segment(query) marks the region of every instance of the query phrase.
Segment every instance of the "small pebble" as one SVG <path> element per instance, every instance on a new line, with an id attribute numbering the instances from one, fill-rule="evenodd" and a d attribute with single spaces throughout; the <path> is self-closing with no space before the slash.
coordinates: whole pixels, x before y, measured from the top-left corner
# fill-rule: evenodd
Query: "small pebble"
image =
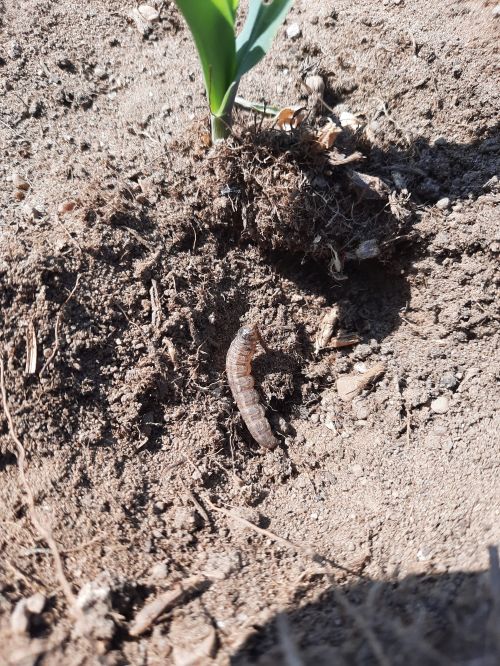
<path id="1" fill-rule="evenodd" d="M 441 414 L 445 414 L 449 409 L 450 404 L 449 403 L 449 399 L 445 396 L 440 396 L 431 402 L 431 409 L 434 413 Z"/>
<path id="2" fill-rule="evenodd" d="M 286 31 L 286 35 L 288 39 L 294 40 L 298 38 L 302 35 L 302 32 L 300 27 L 298 23 L 294 23 L 287 27 Z"/>
<path id="3" fill-rule="evenodd" d="M 423 546 L 418 550 L 417 555 L 417 560 L 420 561 L 428 561 L 433 558 L 433 554 L 429 547 L 425 546 Z"/>
<path id="4" fill-rule="evenodd" d="M 231 553 L 214 553 L 209 556 L 201 571 L 206 576 L 211 579 L 218 580 L 225 580 L 233 573 L 237 572 L 241 567 L 241 556 L 239 551 L 235 551 Z"/>
<path id="5" fill-rule="evenodd" d="M 62 215 L 68 212 L 70 212 L 75 208 L 76 204 L 76 202 L 72 200 L 68 200 L 61 203 L 58 208 L 58 213 Z"/>
<path id="6" fill-rule="evenodd" d="M 8 45 L 7 52 L 8 56 L 13 59 L 18 59 L 20 58 L 22 54 L 22 50 L 21 46 L 18 42 L 14 41 L 13 41 Z"/>
<path id="7" fill-rule="evenodd" d="M 361 465 L 359 464 L 353 464 L 351 467 L 351 471 L 354 475 L 355 476 L 359 478 L 360 477 L 363 475 L 363 469 Z"/>
<path id="8" fill-rule="evenodd" d="M 158 515 L 164 512 L 165 511 L 167 507 L 166 503 L 162 501 L 157 501 L 153 506 L 153 513 L 154 513 Z"/>
<path id="9" fill-rule="evenodd" d="M 168 574 L 168 568 L 167 564 L 163 562 L 159 562 L 154 565 L 151 570 L 151 576 L 156 580 L 161 580 L 166 578 Z"/>
<path id="10" fill-rule="evenodd" d="M 22 176 L 17 172 L 13 172 L 11 177 L 14 187 L 20 190 L 26 191 L 29 190 L 30 185 L 29 184 L 23 176 Z"/>
<path id="11" fill-rule="evenodd" d="M 450 204 L 450 199 L 446 197 L 441 199 L 436 203 L 436 207 L 441 210 L 445 210 L 449 208 Z"/>
<path id="12" fill-rule="evenodd" d="M 27 608 L 27 599 L 20 599 L 17 603 L 10 617 L 10 625 L 12 633 L 17 634 L 22 634 L 27 633 L 29 626 L 29 612 Z"/>
<path id="13" fill-rule="evenodd" d="M 356 249 L 355 253 L 358 260 L 364 260 L 376 258 L 380 253 L 380 251 L 377 240 L 371 239 L 362 242 Z"/>
<path id="14" fill-rule="evenodd" d="M 44 208 L 42 206 L 29 204 L 25 204 L 23 207 L 23 211 L 26 216 L 32 219 L 38 219 L 44 216 L 45 212 Z"/>
<path id="15" fill-rule="evenodd" d="M 356 360 L 363 360 L 367 358 L 372 354 L 373 350 L 368 344 L 359 344 L 355 349 L 353 353 L 353 358 Z M 364 370 L 361 371 L 364 372 Z"/>
<path id="16" fill-rule="evenodd" d="M 363 421 L 367 419 L 370 414 L 370 409 L 364 400 L 354 401 L 352 406 L 355 417 L 359 420 Z"/>
<path id="17" fill-rule="evenodd" d="M 160 14 L 155 8 L 150 5 L 146 4 L 141 4 L 138 8 L 139 13 L 144 20 L 150 23 L 154 23 L 158 21 Z"/>
<path id="18" fill-rule="evenodd" d="M 442 387 L 452 390 L 457 387 L 459 382 L 457 378 L 453 372 L 446 372 L 441 376 L 440 383 Z"/>
<path id="19" fill-rule="evenodd" d="M 26 605 L 27 609 L 30 613 L 37 614 L 42 613 L 46 603 L 46 597 L 41 593 L 36 593 L 29 597 L 26 601 Z"/>
<path id="20" fill-rule="evenodd" d="M 94 76 L 99 79 L 103 80 L 103 79 L 107 78 L 108 74 L 107 74 L 106 70 L 98 66 L 94 68 Z"/>

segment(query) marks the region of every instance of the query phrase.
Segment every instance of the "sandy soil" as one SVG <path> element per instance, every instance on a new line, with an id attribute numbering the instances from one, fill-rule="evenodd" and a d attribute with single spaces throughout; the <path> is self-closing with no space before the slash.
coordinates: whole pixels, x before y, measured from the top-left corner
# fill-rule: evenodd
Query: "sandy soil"
<path id="1" fill-rule="evenodd" d="M 191 38 L 172 2 L 163 3 L 160 21 L 144 36 L 127 16 L 130 8 L 115 0 L 75 3 L 58 0 L 0 0 L 0 346 L 4 367 L 4 409 L 0 411 L 0 664 L 458 664 L 493 666 L 500 658 L 500 586 L 494 546 L 500 543 L 498 353 L 499 156 L 498 15 L 494 1 L 392 0 L 377 3 L 297 1 L 269 56 L 242 81 L 241 95 L 279 106 L 311 103 L 301 82 L 312 74 L 322 75 L 335 120 L 346 110 L 359 115 L 359 129 L 345 130 L 334 147 L 345 156 L 360 151 L 364 158 L 341 167 L 311 148 L 310 135 L 331 113 L 324 108 L 300 131 L 289 136 L 245 112 L 238 112 L 232 140 L 220 148 L 206 146 L 207 113 L 202 79 Z M 224 375 L 225 354 L 239 326 L 255 321 L 271 351 L 257 354 L 252 368 L 279 447 L 268 453 L 254 444 L 236 410 Z M 315 351 L 316 338 L 331 307 L 339 310 L 334 335 L 356 333 L 358 345 Z M 358 395 L 342 401 L 337 388 L 351 374 L 357 381 L 379 363 L 385 370 Z M 162 597 L 166 604 L 141 632 L 137 613 Z M 355 253 L 366 240 L 377 246 L 377 258 L 361 261 Z M 25 485 L 16 462 L 21 445 L 26 452 Z M 360 185 L 355 172 L 371 176 L 377 191 Z M 287 39 L 286 28 L 297 22 L 300 37 Z M 54 559 L 51 543 L 60 553 L 61 570 Z"/>

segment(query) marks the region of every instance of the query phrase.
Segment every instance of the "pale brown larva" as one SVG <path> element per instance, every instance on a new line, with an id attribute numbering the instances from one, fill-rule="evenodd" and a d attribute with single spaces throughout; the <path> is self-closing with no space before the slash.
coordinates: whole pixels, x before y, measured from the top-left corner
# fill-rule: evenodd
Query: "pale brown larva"
<path id="1" fill-rule="evenodd" d="M 260 403 L 258 394 L 254 387 L 254 380 L 251 374 L 251 361 L 256 349 L 258 340 L 264 346 L 257 325 L 250 325 L 240 328 L 228 351 L 226 359 L 226 368 L 229 385 L 238 408 L 245 423 L 250 433 L 257 443 L 266 449 L 274 449 L 278 443 L 265 416 L 265 411 Z"/>

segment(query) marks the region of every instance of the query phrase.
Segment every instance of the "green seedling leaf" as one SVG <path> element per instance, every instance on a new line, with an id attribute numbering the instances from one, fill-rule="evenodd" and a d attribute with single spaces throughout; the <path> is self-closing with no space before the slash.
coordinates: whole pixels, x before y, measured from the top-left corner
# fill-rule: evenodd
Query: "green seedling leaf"
<path id="1" fill-rule="evenodd" d="M 236 105 L 247 110 L 254 111 L 266 115 L 274 116 L 279 113 L 280 109 L 271 105 L 263 104 L 265 103 L 255 102 L 251 101 L 239 96 L 236 96 L 235 101 Z"/>
<path id="2" fill-rule="evenodd" d="M 236 40 L 236 53 L 237 63 L 236 78 L 240 78 L 261 60 L 269 50 L 276 34 L 291 6 L 293 0 L 250 0 L 249 11 L 243 28 Z"/>
<path id="3" fill-rule="evenodd" d="M 212 138 L 216 141 L 229 135 L 232 111 L 240 78 L 262 59 L 271 47 L 272 41 L 294 0 L 249 0 L 248 14 L 240 35 L 236 39 L 235 30 L 235 23 L 239 0 L 175 0 L 192 33 L 202 66 L 212 119 Z"/>
<path id="4" fill-rule="evenodd" d="M 236 72 L 236 51 L 234 25 L 239 0 L 175 0 L 192 33 L 202 66 L 209 103 L 212 113 L 216 114 L 221 107 L 225 96 L 235 78 Z"/>

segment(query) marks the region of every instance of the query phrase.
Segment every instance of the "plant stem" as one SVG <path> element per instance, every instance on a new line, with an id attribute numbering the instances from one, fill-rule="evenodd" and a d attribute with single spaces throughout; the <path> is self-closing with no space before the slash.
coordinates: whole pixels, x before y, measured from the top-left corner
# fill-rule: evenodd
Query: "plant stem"
<path id="1" fill-rule="evenodd" d="M 220 116 L 211 115 L 211 133 L 212 143 L 216 143 L 220 141 L 224 140 L 229 137 L 231 129 L 231 116 L 230 112 Z"/>

